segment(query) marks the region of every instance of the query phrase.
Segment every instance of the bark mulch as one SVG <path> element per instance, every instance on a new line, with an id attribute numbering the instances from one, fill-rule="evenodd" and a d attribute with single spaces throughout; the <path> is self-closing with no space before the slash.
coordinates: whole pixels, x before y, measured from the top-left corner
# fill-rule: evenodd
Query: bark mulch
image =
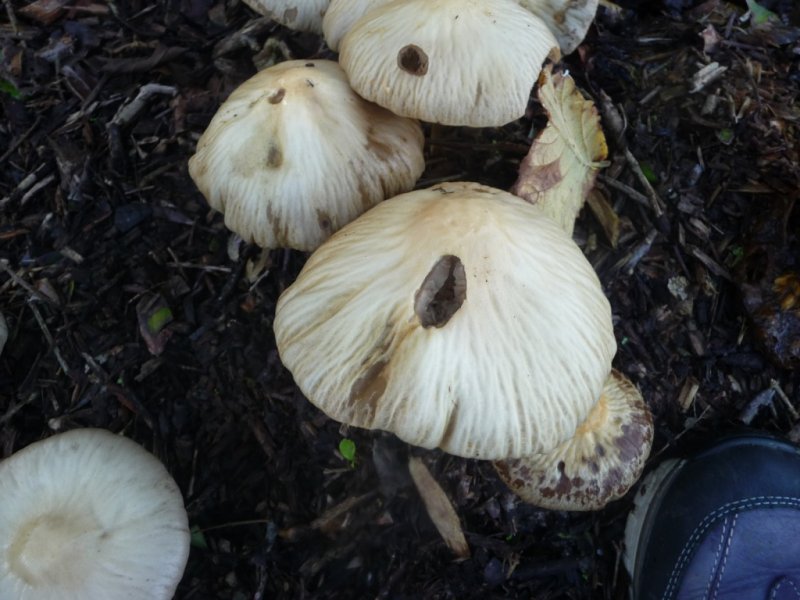
<path id="1" fill-rule="evenodd" d="M 0 458 L 50 434 L 77 427 L 101 427 L 130 436 L 162 459 L 182 488 L 196 536 L 178 599 L 313 598 L 625 598 L 628 579 L 621 565 L 621 538 L 630 497 L 593 514 L 559 513 L 524 505 L 504 488 L 488 465 L 409 447 L 389 435 L 340 427 L 305 400 L 278 359 L 271 328 L 276 300 L 306 259 L 302 252 L 272 251 L 260 265 L 261 251 L 232 237 L 189 180 L 186 163 L 200 134 L 231 89 L 272 60 L 330 56 L 316 36 L 287 31 L 234 0 L 111 1 L 5 0 L 0 25 L 0 306 L 10 333 L 0 360 Z M 582 89 L 599 104 L 609 143 L 611 164 L 596 181 L 595 204 L 606 210 L 583 210 L 574 235 L 597 270 L 612 303 L 619 348 L 614 364 L 637 384 L 656 416 L 656 439 L 650 463 L 746 426 L 800 440 L 800 163 L 798 90 L 800 85 L 800 12 L 791 1 L 763 3 L 775 16 L 757 25 L 744 4 L 670 0 L 603 7 L 584 44 L 564 62 Z M 508 189 L 544 115 L 534 100 L 525 119 L 495 130 L 436 129 L 421 187 L 443 180 L 471 180 Z M 472 556 L 457 561 L 440 540 L 405 470 L 409 455 L 421 456 L 456 506 Z M 356 442 L 352 466 L 337 452 L 343 436 Z"/>

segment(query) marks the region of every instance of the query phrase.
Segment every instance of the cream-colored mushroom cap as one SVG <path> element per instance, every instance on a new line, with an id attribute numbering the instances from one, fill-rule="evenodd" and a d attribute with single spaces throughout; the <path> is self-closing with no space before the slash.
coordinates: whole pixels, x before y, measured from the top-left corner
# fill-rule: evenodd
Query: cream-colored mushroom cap
<path id="1" fill-rule="evenodd" d="M 363 97 L 387 108 L 397 114 L 436 123 L 479 127 L 503 125 L 524 115 L 531 90 L 547 54 L 559 44 L 544 23 L 512 0 L 395 0 L 369 12 L 353 26 L 340 42 L 340 62 L 347 73 L 353 88 Z"/>
<path id="2" fill-rule="evenodd" d="M 298 278 L 279 299 L 273 325 L 280 357 L 305 395 L 332 418 L 355 426 L 392 431 L 408 443 L 428 448 L 437 447 L 460 456 L 491 459 L 545 452 L 570 437 L 598 398 L 615 351 L 610 309 L 594 271 L 574 242 L 539 209 L 507 193 L 473 183 L 450 183 L 398 196 L 377 206 L 328 240 L 310 258 Z"/>
<path id="3" fill-rule="evenodd" d="M 331 0 L 322 23 L 323 34 L 327 44 L 332 50 L 337 51 L 342 38 L 362 16 L 374 8 L 387 4 L 393 0 Z"/>
<path id="4" fill-rule="evenodd" d="M 259 14 L 266 16 L 287 27 L 294 30 L 312 32 L 318 34 L 322 33 L 322 20 L 331 0 L 244 0 L 245 4 Z"/>
<path id="5" fill-rule="evenodd" d="M 103 430 L 81 429 L 57 435 L 31 445 L 11 456 L 0 464 L 0 600 L 170 600 L 173 596 L 188 559 L 190 533 L 180 490 L 162 464 L 136 443 Z"/>
<path id="6" fill-rule="evenodd" d="M 555 36 L 558 41 L 562 53 L 566 55 L 574 51 L 583 40 L 596 14 L 599 0 L 517 0 L 519 4 L 541 19 Z"/>
<path id="7" fill-rule="evenodd" d="M 226 227 L 265 248 L 286 247 L 312 251 L 333 232 L 385 198 L 411 189 L 424 168 L 423 135 L 419 122 L 397 116 L 360 98 L 352 91 L 341 68 L 332 60 L 287 61 L 258 73 L 235 90 L 214 116 L 189 163 L 189 173 L 211 207 L 224 213 Z"/>
<path id="8" fill-rule="evenodd" d="M 653 423 L 651 414 L 635 386 L 619 372 L 611 371 L 599 400 L 586 419 L 578 428 L 574 437 L 549 452 L 495 463 L 496 470 L 507 485 L 525 501 L 544 508 L 559 510 L 595 510 L 624 495 L 640 476 L 651 448 L 653 436 Z"/>

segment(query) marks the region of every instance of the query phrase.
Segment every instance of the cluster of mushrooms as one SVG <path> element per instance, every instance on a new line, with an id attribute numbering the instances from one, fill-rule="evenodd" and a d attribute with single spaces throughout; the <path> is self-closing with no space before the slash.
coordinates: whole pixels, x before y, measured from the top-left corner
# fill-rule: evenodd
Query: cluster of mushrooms
<path id="1" fill-rule="evenodd" d="M 594 510 L 623 495 L 640 475 L 652 441 L 652 418 L 635 386 L 610 366 L 616 350 L 610 306 L 593 269 L 571 237 L 572 222 L 558 224 L 539 207 L 508 193 L 471 182 L 448 183 L 409 193 L 424 169 L 422 120 L 441 125 L 481 127 L 502 125 L 522 116 L 545 58 L 572 51 L 583 38 L 598 6 L 595 0 L 247 0 L 251 7 L 291 27 L 324 33 L 328 45 L 339 52 L 339 64 L 326 60 L 287 61 L 262 71 L 236 89 L 213 118 L 188 166 L 191 176 L 212 207 L 224 213 L 226 227 L 264 248 L 288 247 L 313 252 L 295 282 L 279 297 L 273 326 L 280 357 L 307 398 L 332 418 L 352 426 L 390 431 L 408 443 L 465 457 L 494 461 L 499 476 L 524 500 L 549 509 Z"/>
<path id="2" fill-rule="evenodd" d="M 313 252 L 295 282 L 279 298 L 273 326 L 280 357 L 307 398 L 334 419 L 354 426 L 391 431 L 408 443 L 469 458 L 492 460 L 501 478 L 525 500 L 548 509 L 593 510 L 624 494 L 640 475 L 652 441 L 652 419 L 636 387 L 610 365 L 616 350 L 609 303 L 591 266 L 571 237 L 573 218 L 553 220 L 543 208 L 502 191 L 471 182 L 448 183 L 409 193 L 424 169 L 422 120 L 443 125 L 499 126 L 522 116 L 545 57 L 571 52 L 584 37 L 599 0 L 245 0 L 250 6 L 290 27 L 322 32 L 340 60 L 288 61 L 262 71 L 236 89 L 214 117 L 189 164 L 190 175 L 211 206 L 224 213 L 227 227 L 266 249 L 284 247 Z M 160 462 L 137 444 L 103 430 L 75 430 L 35 443 L 0 463 L 0 599 L 172 598 L 188 558 L 190 531 L 179 488 Z"/>

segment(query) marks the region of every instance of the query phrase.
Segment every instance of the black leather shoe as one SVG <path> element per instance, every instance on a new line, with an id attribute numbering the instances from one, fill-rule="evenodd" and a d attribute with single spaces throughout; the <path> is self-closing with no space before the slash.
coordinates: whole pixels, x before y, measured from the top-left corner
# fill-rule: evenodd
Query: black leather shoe
<path id="1" fill-rule="evenodd" d="M 626 526 L 624 561 L 632 579 L 631 596 L 633 600 L 699 600 L 800 600 L 800 449 L 786 442 L 762 435 L 750 434 L 727 438 L 689 459 L 665 461 L 642 482 Z"/>

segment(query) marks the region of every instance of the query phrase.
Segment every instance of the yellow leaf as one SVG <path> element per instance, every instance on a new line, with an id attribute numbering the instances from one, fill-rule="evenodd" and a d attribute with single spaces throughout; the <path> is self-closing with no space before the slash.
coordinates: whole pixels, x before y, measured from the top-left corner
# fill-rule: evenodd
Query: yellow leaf
<path id="1" fill-rule="evenodd" d="M 608 151 L 597 110 L 593 102 L 584 98 L 571 77 L 552 72 L 552 65 L 548 65 L 540 74 L 538 97 L 548 114 L 549 122 L 534 141 L 528 154 L 520 165 L 519 177 L 511 191 L 526 200 L 538 205 L 568 233 L 572 234 L 575 219 L 593 185 L 598 170 L 606 165 L 605 161 Z"/>
<path id="2" fill-rule="evenodd" d="M 471 553 L 461 528 L 458 516 L 444 491 L 433 477 L 421 459 L 412 456 L 409 460 L 409 471 L 431 519 L 448 547 L 460 558 L 468 558 Z"/>

